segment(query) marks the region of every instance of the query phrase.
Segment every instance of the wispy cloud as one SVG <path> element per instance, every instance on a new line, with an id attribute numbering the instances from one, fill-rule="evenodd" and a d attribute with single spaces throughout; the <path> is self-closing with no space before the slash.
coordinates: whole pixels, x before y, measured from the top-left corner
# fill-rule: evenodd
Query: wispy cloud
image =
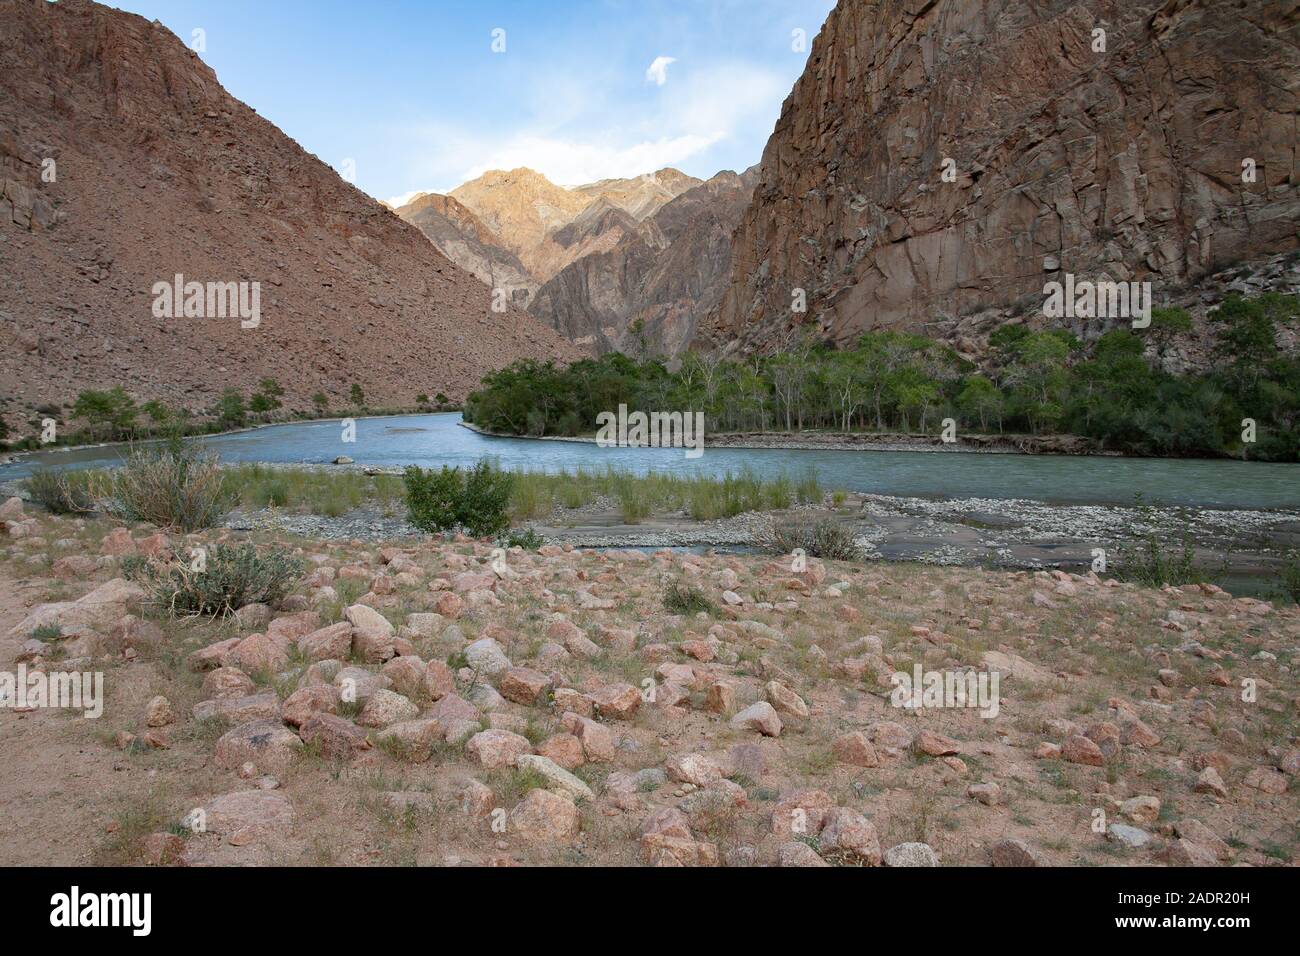
<path id="1" fill-rule="evenodd" d="M 720 134 L 709 135 L 687 134 L 679 136 L 622 144 L 577 141 L 536 137 L 523 137 L 490 154 L 484 161 L 466 171 L 464 179 L 473 179 L 492 169 L 509 169 L 526 166 L 541 172 L 554 182 L 564 185 L 578 185 L 606 178 L 624 178 L 682 163 L 716 142 Z"/>
<path id="2" fill-rule="evenodd" d="M 667 82 L 667 69 L 669 65 L 676 62 L 676 57 L 657 56 L 645 72 L 645 78 L 647 82 L 652 82 L 661 87 Z"/>
<path id="3" fill-rule="evenodd" d="M 402 129 L 397 135 L 419 141 L 399 153 L 420 158 L 407 179 L 428 185 L 388 200 L 391 205 L 420 191 L 445 192 L 492 169 L 531 168 L 561 185 L 576 185 L 607 178 L 627 178 L 708 156 L 710 150 L 751 128 L 774 122 L 787 89 L 787 81 L 775 70 L 742 61 L 724 61 L 696 71 L 685 71 L 636 115 L 593 97 L 591 91 L 576 91 L 572 101 L 558 95 L 543 109 L 531 110 L 528 122 L 503 137 L 496 129 L 473 131 L 445 123 Z M 696 173 L 707 176 L 719 170 L 710 168 Z"/>

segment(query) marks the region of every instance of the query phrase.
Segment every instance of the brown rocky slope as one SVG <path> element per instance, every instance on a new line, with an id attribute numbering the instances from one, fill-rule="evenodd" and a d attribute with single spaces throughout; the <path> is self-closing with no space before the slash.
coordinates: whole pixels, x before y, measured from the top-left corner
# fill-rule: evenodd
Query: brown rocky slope
<path id="1" fill-rule="evenodd" d="M 417 227 L 443 254 L 492 289 L 504 290 L 508 302 L 525 309 L 540 283 L 530 275 L 516 256 L 506 248 L 504 242 L 468 209 L 452 197 L 435 193 L 423 193 L 395 211 L 399 217 Z"/>
<path id="2" fill-rule="evenodd" d="M 162 25 L 85 1 L 0 0 L 0 250 L 0 373 L 11 423 L 26 407 L 68 401 L 82 388 L 122 385 L 133 395 L 200 410 L 226 385 L 250 386 L 265 375 L 279 379 L 290 405 L 304 406 L 317 390 L 341 399 L 355 380 L 373 403 L 410 404 L 419 391 L 461 397 L 487 372 L 522 356 L 570 358 L 573 347 L 521 311 L 491 312 L 489 290 L 445 258 L 415 229 L 351 186 L 256 113 L 224 91 L 213 72 Z M 202 282 L 260 282 L 261 323 L 244 329 L 238 318 L 154 318 L 152 286 L 177 274 Z M 42 181 L 43 160 L 54 159 L 55 182 Z"/>
<path id="3" fill-rule="evenodd" d="M 701 332 L 706 344 L 770 351 L 798 321 L 843 344 L 869 328 L 925 329 L 930 320 L 1016 300 L 1041 302 L 1043 284 L 1067 271 L 1085 277 L 1151 281 L 1155 297 L 1231 263 L 1296 248 L 1300 201 L 1295 159 L 1300 16 L 1295 5 L 1252 0 L 1229 4 L 1192 0 L 1115 4 L 1089 0 L 991 0 L 987 3 L 842 0 L 827 20 L 766 148 L 753 203 L 737 231 L 730 287 Z M 807 315 L 791 314 L 794 288 L 808 290 Z M 1254 160 L 1255 182 L 1243 182 L 1243 161 Z M 956 182 L 942 181 L 944 160 L 951 158 Z M 1105 51 L 1097 50 L 1098 30 L 1105 31 Z"/>

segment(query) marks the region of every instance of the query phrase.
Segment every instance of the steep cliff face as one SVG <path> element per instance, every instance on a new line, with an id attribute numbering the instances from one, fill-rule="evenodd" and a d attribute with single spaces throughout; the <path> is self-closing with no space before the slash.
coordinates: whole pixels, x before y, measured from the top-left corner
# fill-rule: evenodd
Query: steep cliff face
<path id="1" fill-rule="evenodd" d="M 703 344 L 746 351 L 777 349 L 796 325 L 842 343 L 871 328 L 933 329 L 978 308 L 1041 303 L 1043 284 L 1064 274 L 1150 282 L 1156 298 L 1225 264 L 1295 248 L 1300 210 L 1296 115 L 1300 98 L 1300 5 L 1272 0 L 1124 0 L 840 0 L 818 38 L 764 152 L 755 198 L 736 232 L 731 279 L 719 306 L 700 327 Z M 791 310 L 796 288 L 807 292 L 807 313 Z"/>
<path id="2" fill-rule="evenodd" d="M 491 288 L 504 290 L 507 301 L 520 308 L 527 308 L 540 283 L 530 275 L 514 253 L 466 207 L 451 197 L 435 193 L 424 193 L 394 211 L 399 217 L 415 226 L 449 259 Z"/>
<path id="3" fill-rule="evenodd" d="M 263 377 L 277 378 L 291 407 L 309 408 L 317 390 L 344 401 L 354 381 L 375 404 L 412 404 L 417 392 L 461 397 L 487 373 L 519 357 L 572 357 L 576 349 L 520 309 L 492 312 L 489 289 L 446 259 L 414 228 L 353 187 L 221 87 L 213 71 L 161 24 L 82 0 L 0 0 L 0 224 L 0 398 L 10 425 L 39 405 L 66 403 L 82 389 L 121 386 L 139 400 L 155 398 L 196 411 L 206 410 L 224 386 L 250 387 Z M 251 328 L 238 315 L 156 313 L 155 283 L 171 284 L 178 273 L 191 282 L 260 287 L 260 322 Z"/>
<path id="4" fill-rule="evenodd" d="M 629 232 L 610 250 L 588 254 L 569 264 L 539 290 L 529 311 L 579 344 L 602 352 L 615 349 L 635 355 L 675 355 L 684 350 L 694 335 L 698 320 L 716 305 L 730 274 L 731 234 L 750 200 L 756 168 L 741 175 L 726 171 L 681 194 Z"/>

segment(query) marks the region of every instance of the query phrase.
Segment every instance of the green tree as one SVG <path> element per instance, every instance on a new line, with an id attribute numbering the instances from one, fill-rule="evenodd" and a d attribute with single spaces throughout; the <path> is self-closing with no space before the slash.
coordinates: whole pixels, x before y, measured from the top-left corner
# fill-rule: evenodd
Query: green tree
<path id="1" fill-rule="evenodd" d="M 166 405 L 159 400 L 153 399 L 144 404 L 141 409 L 155 425 L 163 424 L 169 421 L 172 417 L 172 412 Z"/>
<path id="2" fill-rule="evenodd" d="M 86 421 L 92 434 L 104 438 L 126 437 L 134 430 L 136 416 L 138 411 L 134 402 L 121 387 L 117 386 L 105 391 L 85 390 L 78 395 L 73 407 L 73 415 Z"/>
<path id="3" fill-rule="evenodd" d="M 1002 419 L 1005 403 L 1003 395 L 991 381 L 982 375 L 974 375 L 967 380 L 957 399 L 957 407 L 968 420 L 978 419 L 981 430 L 987 430 L 990 419 L 996 419 L 1000 432 L 1002 428 Z"/>
<path id="4" fill-rule="evenodd" d="M 1268 362 L 1277 355 L 1277 325 L 1279 321 L 1292 322 L 1300 311 L 1300 297 L 1269 293 L 1250 300 L 1230 294 L 1211 315 L 1218 332 L 1217 352 L 1222 361 L 1227 365 L 1238 387 L 1243 390 L 1253 389 Z"/>
<path id="5" fill-rule="evenodd" d="M 247 421 L 247 407 L 243 396 L 235 387 L 227 387 L 222 392 L 213 410 L 213 415 L 219 428 L 226 430 L 242 427 Z"/>
<path id="6" fill-rule="evenodd" d="M 362 387 L 355 382 L 351 384 L 349 396 L 351 404 L 359 407 L 365 405 L 365 396 Z"/>
<path id="7" fill-rule="evenodd" d="M 256 392 L 252 395 L 249 405 L 251 411 L 258 414 L 264 415 L 282 406 L 280 399 L 284 394 L 284 390 L 274 378 L 264 378 L 259 381 Z"/>
<path id="8" fill-rule="evenodd" d="M 1169 347 L 1176 338 L 1191 331 L 1194 326 L 1191 317 L 1183 308 L 1171 307 L 1159 307 L 1151 309 L 1151 322 L 1146 334 L 1155 342 L 1158 357 L 1163 362 Z"/>

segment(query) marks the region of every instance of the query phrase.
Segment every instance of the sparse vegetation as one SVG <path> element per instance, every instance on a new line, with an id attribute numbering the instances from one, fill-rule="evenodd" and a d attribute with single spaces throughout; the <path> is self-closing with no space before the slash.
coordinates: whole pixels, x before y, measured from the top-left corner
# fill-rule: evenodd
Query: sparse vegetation
<path id="1" fill-rule="evenodd" d="M 34 471 L 24 483 L 25 488 L 34 500 L 56 515 L 90 511 L 94 505 L 93 495 L 91 491 L 89 477 L 85 472 L 59 471 L 41 468 Z"/>
<path id="2" fill-rule="evenodd" d="M 704 593 L 700 588 L 685 583 L 679 580 L 670 584 L 665 590 L 663 598 L 663 606 L 673 614 L 692 615 L 702 612 L 715 614 L 718 608 Z"/>
<path id="3" fill-rule="evenodd" d="M 510 506 L 516 519 L 545 517 L 557 506 L 573 509 L 589 505 L 603 497 L 618 501 L 625 518 L 643 519 L 646 515 L 681 512 L 696 520 L 715 520 L 749 512 L 788 508 L 795 504 L 820 503 L 823 493 L 815 475 L 809 473 L 796 482 L 783 475 L 763 479 L 748 469 L 720 476 L 681 476 L 655 472 L 641 476 L 609 467 L 604 470 L 573 469 L 557 473 L 517 472 Z"/>
<path id="4" fill-rule="evenodd" d="M 217 525 L 229 502 L 217 456 L 175 437 L 160 446 L 141 446 L 132 449 L 123 468 L 102 473 L 96 496 L 111 511 L 128 520 L 149 522 L 162 527 L 190 532 Z"/>
<path id="5" fill-rule="evenodd" d="M 1285 556 L 1282 566 L 1280 575 L 1283 589 L 1293 602 L 1300 604 L 1300 550 L 1292 550 Z"/>
<path id="6" fill-rule="evenodd" d="M 1195 549 L 1190 538 L 1186 537 L 1175 547 L 1164 541 L 1154 532 L 1148 532 L 1119 546 L 1115 572 L 1121 579 L 1149 587 L 1158 587 L 1202 582 L 1208 579 L 1206 572 L 1197 566 Z M 1145 503 L 1140 493 L 1135 503 L 1142 523 L 1148 523 L 1145 517 L 1152 514 L 1154 507 Z"/>
<path id="7" fill-rule="evenodd" d="M 204 548 L 202 552 L 176 552 L 162 560 L 129 555 L 123 562 L 123 572 L 144 589 L 154 604 L 174 616 L 197 616 L 226 617 L 248 603 L 275 604 L 303 577 L 305 566 L 301 559 L 281 549 L 271 549 L 261 553 L 251 543 L 236 546 L 218 544 Z"/>
<path id="8" fill-rule="evenodd" d="M 772 530 L 769 545 L 780 554 L 789 554 L 798 549 L 810 556 L 826 559 L 852 561 L 860 559 L 862 550 L 856 544 L 852 527 L 830 518 L 809 519 L 803 518 L 778 523 Z"/>
<path id="9" fill-rule="evenodd" d="M 543 538 L 530 528 L 522 531 L 516 530 L 510 531 L 499 539 L 500 544 L 507 548 L 520 547 L 526 551 L 535 551 L 544 544 Z"/>

